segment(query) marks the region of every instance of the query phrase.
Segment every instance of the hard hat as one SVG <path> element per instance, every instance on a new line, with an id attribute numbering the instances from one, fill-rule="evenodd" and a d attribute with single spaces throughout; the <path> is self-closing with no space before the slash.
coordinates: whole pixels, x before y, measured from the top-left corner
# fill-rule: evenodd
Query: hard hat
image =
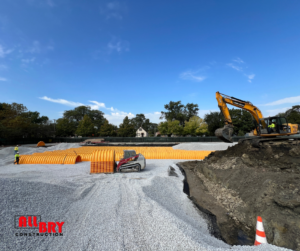
<path id="1" fill-rule="evenodd" d="M 16 153 L 19 154 L 19 152 Z"/>
<path id="2" fill-rule="evenodd" d="M 18 145 L 17 144 L 17 146 L 18 146 Z"/>

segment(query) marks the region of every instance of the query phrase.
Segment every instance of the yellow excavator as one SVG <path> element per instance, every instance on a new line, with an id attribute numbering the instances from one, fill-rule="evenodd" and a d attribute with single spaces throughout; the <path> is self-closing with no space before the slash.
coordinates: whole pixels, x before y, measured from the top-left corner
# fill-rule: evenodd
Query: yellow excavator
<path id="1" fill-rule="evenodd" d="M 255 126 L 253 133 L 255 137 L 247 138 L 252 140 L 252 144 L 259 146 L 262 142 L 267 141 L 282 140 L 293 139 L 290 137 L 277 137 L 280 136 L 288 136 L 297 134 L 300 126 L 298 124 L 294 124 L 288 123 L 287 119 L 284 117 L 273 116 L 264 118 L 261 111 L 249 101 L 245 101 L 223 94 L 216 92 L 216 98 L 220 109 L 225 119 L 225 126 L 216 130 L 214 134 L 224 142 L 232 143 L 233 125 L 231 117 L 226 103 L 248 111 L 252 115 Z M 298 137 L 300 139 L 298 134 Z"/>

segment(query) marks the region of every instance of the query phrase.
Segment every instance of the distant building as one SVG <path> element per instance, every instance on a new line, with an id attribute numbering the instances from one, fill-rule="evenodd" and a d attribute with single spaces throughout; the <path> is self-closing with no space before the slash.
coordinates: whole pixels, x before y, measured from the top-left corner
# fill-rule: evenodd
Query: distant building
<path id="1" fill-rule="evenodd" d="M 141 127 L 136 131 L 136 137 L 148 137 L 148 133 Z"/>

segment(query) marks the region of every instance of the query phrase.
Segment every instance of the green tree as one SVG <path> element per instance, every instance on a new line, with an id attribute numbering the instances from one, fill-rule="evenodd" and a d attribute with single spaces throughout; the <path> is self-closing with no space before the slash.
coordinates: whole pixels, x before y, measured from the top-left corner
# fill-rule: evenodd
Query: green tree
<path id="1" fill-rule="evenodd" d="M 244 136 L 246 134 L 241 130 L 239 130 L 237 136 Z"/>
<path id="2" fill-rule="evenodd" d="M 207 129 L 207 125 L 204 121 L 204 120 L 197 116 L 194 116 L 190 118 L 190 120 L 185 122 L 184 133 L 195 136 L 193 135 L 202 135 L 208 132 Z"/>
<path id="3" fill-rule="evenodd" d="M 78 126 L 76 132 L 77 135 L 86 136 L 93 136 L 91 135 L 95 133 L 95 126 L 92 121 L 90 117 L 86 114 L 85 116 L 84 114 L 83 120 L 80 121 Z"/>
<path id="4" fill-rule="evenodd" d="M 180 125 L 180 121 L 176 120 L 172 120 L 174 121 L 170 121 L 166 122 L 168 123 L 168 134 L 178 135 L 182 135 L 184 131 L 183 127 Z"/>
<path id="5" fill-rule="evenodd" d="M 161 135 L 167 135 L 169 131 L 168 128 L 168 121 L 163 122 L 159 123 L 158 128 L 159 131 Z"/>
<path id="6" fill-rule="evenodd" d="M 134 125 L 135 129 L 136 130 L 137 130 L 141 127 L 147 131 L 148 131 L 150 123 L 149 119 L 146 119 L 145 115 L 143 114 L 136 114 L 136 117 L 132 118 L 131 121 L 132 125 Z"/>
<path id="7" fill-rule="evenodd" d="M 234 128 L 234 134 L 238 136 L 239 132 L 244 134 L 248 132 L 249 132 L 255 128 L 255 126 L 253 122 L 253 118 L 251 114 L 248 111 L 240 109 L 229 109 L 229 111 L 233 124 Z M 208 125 L 208 129 L 209 135 L 214 136 L 214 134 L 215 130 L 224 126 L 225 125 L 224 120 L 224 116 L 219 112 L 211 112 L 210 114 L 206 114 L 204 120 Z"/>
<path id="8" fill-rule="evenodd" d="M 61 118 L 57 120 L 56 123 L 55 128 L 56 126 L 56 135 L 59 136 L 63 137 L 72 136 L 70 135 L 74 136 L 75 135 L 76 127 L 75 122 L 70 120 L 66 118 Z"/>
<path id="9" fill-rule="evenodd" d="M 40 113 L 36 111 L 34 112 L 29 111 L 27 112 L 23 112 L 21 115 L 24 119 L 25 120 L 27 121 L 28 125 L 26 132 L 26 134 L 31 136 L 32 137 L 45 137 L 50 136 L 54 134 L 54 128 L 49 127 L 50 123 L 49 118 L 46 116 L 40 116 Z"/>
<path id="10" fill-rule="evenodd" d="M 108 122 L 109 121 L 105 119 L 105 121 L 103 125 L 101 127 L 99 132 L 99 136 L 105 137 L 109 136 L 113 137 L 116 136 L 116 127 Z"/>
<path id="11" fill-rule="evenodd" d="M 1 137 L 6 138 L 23 137 L 27 137 L 31 135 L 29 133 L 30 129 L 30 120 L 22 115 L 23 115 L 23 113 L 27 112 L 27 108 L 24 105 L 16 103 L 9 104 L 5 103 L 0 103 L 0 122 L 4 131 L 0 132 Z"/>
<path id="12" fill-rule="evenodd" d="M 234 127 L 234 134 L 237 135 L 240 133 L 241 134 L 245 135 L 245 133 L 249 132 L 255 128 L 255 126 L 253 122 L 253 118 L 251 114 L 248 111 L 240 109 L 230 109 L 229 111 L 231 116 Z"/>
<path id="13" fill-rule="evenodd" d="M 144 114 L 137 114 L 135 118 L 130 119 L 131 123 L 134 125 L 135 129 L 136 130 L 137 130 L 141 127 L 147 131 L 149 135 L 154 135 L 157 131 L 157 126 L 159 126 L 155 123 L 151 123 L 149 119 L 146 118 Z"/>
<path id="14" fill-rule="evenodd" d="M 208 126 L 208 135 L 211 136 L 215 136 L 215 130 L 224 126 L 224 118 L 222 114 L 223 113 L 217 112 L 210 112 L 209 114 L 205 114 L 204 119 Z"/>
<path id="15" fill-rule="evenodd" d="M 204 119 L 203 122 L 200 123 L 200 127 L 196 129 L 196 135 L 207 135 L 208 133 L 208 127 L 207 123 L 204 122 Z"/>
<path id="16" fill-rule="evenodd" d="M 28 118 L 32 124 L 46 124 L 48 122 L 49 118 L 46 116 L 44 116 L 40 117 L 40 113 L 36 111 L 34 112 L 29 111 L 27 112 L 22 113 L 22 115 L 24 118 Z"/>
<path id="17" fill-rule="evenodd" d="M 185 121 L 189 121 L 193 116 L 197 116 L 199 109 L 197 104 L 190 103 L 186 103 L 188 104 L 186 105 L 184 110 L 185 116 Z"/>
<path id="18" fill-rule="evenodd" d="M 123 137 L 135 137 L 136 135 L 136 131 L 134 126 L 129 119 L 127 115 L 123 120 L 123 123 L 120 124 L 118 132 L 118 136 Z"/>
<path id="19" fill-rule="evenodd" d="M 149 128 L 148 126 L 148 130 L 149 136 L 154 136 L 157 131 L 158 133 L 158 124 L 154 123 L 150 123 Z"/>
<path id="20" fill-rule="evenodd" d="M 295 105 L 297 106 L 294 106 L 290 109 L 285 112 L 285 117 L 287 118 L 288 122 L 289 123 L 296 124 L 300 124 L 300 105 Z"/>
<path id="21" fill-rule="evenodd" d="M 176 102 L 170 101 L 169 104 L 164 105 L 164 107 L 167 111 L 166 112 L 162 111 L 161 114 L 160 119 L 165 119 L 168 121 L 178 120 L 183 127 L 185 121 L 190 119 L 193 116 L 197 115 L 199 109 L 197 104 L 189 103 L 185 106 L 179 101 Z"/>
<path id="22" fill-rule="evenodd" d="M 34 112 L 26 110 L 28 109 L 22 104 L 14 103 L 10 104 L 4 103 L 0 103 L 0 138 L 12 138 L 43 137 L 54 136 L 54 126 L 51 126 L 51 122 L 49 121 L 48 117 L 44 116 L 40 116 L 40 113 L 36 111 Z"/>
<path id="23" fill-rule="evenodd" d="M 83 120 L 84 116 L 87 115 L 89 116 L 92 122 L 97 129 L 100 129 L 101 125 L 105 122 L 104 113 L 98 110 L 92 110 L 91 107 L 87 106 L 79 106 L 72 110 L 68 110 L 64 112 L 63 117 L 64 118 L 68 119 L 69 121 L 73 121 L 76 127 L 78 126 L 80 121 Z"/>

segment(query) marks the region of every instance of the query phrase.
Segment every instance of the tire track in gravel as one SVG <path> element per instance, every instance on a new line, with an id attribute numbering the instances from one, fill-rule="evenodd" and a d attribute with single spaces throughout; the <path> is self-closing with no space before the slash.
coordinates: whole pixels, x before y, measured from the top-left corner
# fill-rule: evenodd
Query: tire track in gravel
<path id="1" fill-rule="evenodd" d="M 111 221 L 116 218 L 116 212 L 110 209 L 115 207 L 119 200 L 118 195 L 114 193 L 116 186 L 115 180 L 103 179 L 94 184 L 94 187 L 85 196 L 85 197 L 74 203 L 66 216 L 66 232 L 68 237 L 66 241 L 60 243 L 59 248 L 71 250 L 91 250 L 102 249 L 101 244 L 106 244 L 106 248 L 109 245 L 112 251 L 120 248 L 117 239 L 117 234 Z"/>

